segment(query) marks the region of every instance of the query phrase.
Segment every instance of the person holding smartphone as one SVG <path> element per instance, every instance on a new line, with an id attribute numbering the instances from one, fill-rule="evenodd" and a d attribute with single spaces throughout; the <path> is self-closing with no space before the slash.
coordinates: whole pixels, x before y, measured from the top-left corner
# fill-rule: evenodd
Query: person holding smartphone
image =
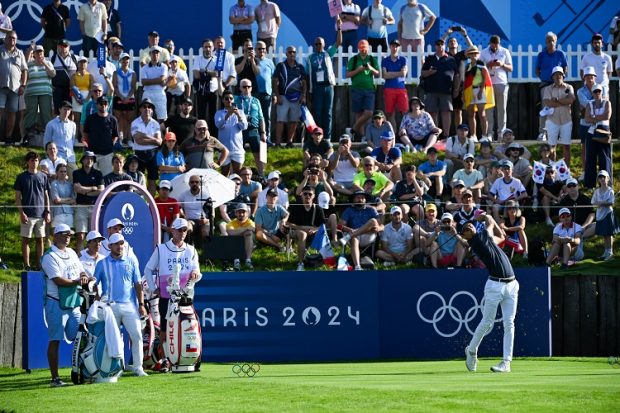
<path id="1" fill-rule="evenodd" d="M 234 102 L 234 97 L 231 91 L 225 90 L 222 97 L 224 108 L 216 112 L 215 117 L 215 124 L 219 131 L 219 140 L 229 151 L 229 155 L 221 166 L 221 171 L 224 176 L 228 176 L 231 166 L 233 173 L 239 174 L 245 159 L 245 152 L 243 144 L 243 131 L 248 128 L 248 121 L 244 111 L 237 108 Z"/>

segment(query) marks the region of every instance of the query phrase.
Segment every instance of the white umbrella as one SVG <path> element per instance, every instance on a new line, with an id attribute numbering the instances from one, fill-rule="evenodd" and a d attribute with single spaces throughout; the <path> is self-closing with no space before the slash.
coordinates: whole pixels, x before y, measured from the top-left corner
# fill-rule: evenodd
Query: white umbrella
<path id="1" fill-rule="evenodd" d="M 202 183 L 202 199 L 212 198 L 213 206 L 217 207 L 235 198 L 235 182 L 229 179 L 213 169 L 194 168 L 187 172 L 176 177 L 171 181 L 172 191 L 172 197 L 177 198 L 186 191 L 189 191 L 189 181 L 191 176 L 198 176 Z"/>

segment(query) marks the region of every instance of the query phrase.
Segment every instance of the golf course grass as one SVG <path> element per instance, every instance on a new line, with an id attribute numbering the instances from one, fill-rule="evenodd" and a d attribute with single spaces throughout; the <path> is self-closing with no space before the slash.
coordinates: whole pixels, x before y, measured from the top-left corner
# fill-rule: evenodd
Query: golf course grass
<path id="1" fill-rule="evenodd" d="M 514 360 L 510 374 L 492 374 L 489 369 L 499 359 L 481 359 L 476 374 L 465 370 L 464 360 L 411 362 L 381 362 L 314 364 L 264 364 L 253 378 L 239 377 L 232 372 L 233 364 L 202 364 L 202 372 L 190 374 L 164 374 L 152 373 L 149 377 L 137 378 L 128 373 L 115 384 L 84 385 L 50 389 L 48 370 L 36 370 L 29 374 L 17 369 L 0 369 L 0 411 L 31 412 L 179 412 L 214 412 L 349 411 L 353 412 L 396 411 L 459 411 L 544 412 L 551 411 L 574 412 L 610 412 L 620 410 L 620 365 L 611 365 L 606 358 L 530 358 Z M 69 370 L 63 369 L 60 376 L 68 382 Z"/>

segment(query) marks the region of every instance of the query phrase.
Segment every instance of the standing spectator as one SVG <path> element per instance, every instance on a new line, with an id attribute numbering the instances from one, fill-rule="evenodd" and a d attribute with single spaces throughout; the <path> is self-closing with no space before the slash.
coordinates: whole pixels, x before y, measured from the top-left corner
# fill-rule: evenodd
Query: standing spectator
<path id="1" fill-rule="evenodd" d="M 97 35 L 105 40 L 108 30 L 107 22 L 108 20 L 108 14 L 105 5 L 95 0 L 88 0 L 88 2 L 82 5 L 79 10 L 78 16 L 78 20 L 80 23 L 80 29 L 82 36 L 82 50 L 85 56 L 90 52 L 96 55 L 99 41 L 98 43 Z"/>
<path id="2" fill-rule="evenodd" d="M 441 39 L 435 40 L 435 53 L 427 57 L 423 64 L 420 77 L 424 78 L 425 102 L 428 111 L 437 125 L 438 123 L 438 115 L 441 115 L 442 126 L 446 136 L 450 134 L 451 120 L 451 114 L 453 110 L 452 102 L 453 94 L 458 92 L 460 81 L 460 75 L 454 58 L 446 53 L 444 47 L 445 42 Z"/>
<path id="3" fill-rule="evenodd" d="M 375 57 L 369 54 L 369 42 L 361 39 L 358 43 L 358 54 L 347 61 L 347 68 L 346 77 L 351 79 L 351 102 L 352 110 L 356 115 L 356 120 L 352 127 L 346 131 L 354 140 L 364 136 L 364 129 L 366 122 L 370 119 L 375 108 L 375 91 L 374 78 L 380 75 L 378 62 Z"/>
<path id="4" fill-rule="evenodd" d="M 166 120 L 167 116 L 167 109 L 165 87 L 167 83 L 168 75 L 168 68 L 165 64 L 158 62 L 160 50 L 156 48 L 152 48 L 150 52 L 151 59 L 149 63 L 141 67 L 140 74 L 140 79 L 143 86 L 143 90 L 142 99 L 151 99 L 155 111 L 154 115 L 160 123 Z"/>
<path id="5" fill-rule="evenodd" d="M 318 154 L 321 158 L 321 168 L 326 168 L 329 164 L 329 160 L 334 151 L 332 143 L 328 140 L 324 138 L 323 129 L 317 126 L 312 132 L 311 139 L 305 139 L 303 146 L 303 163 L 304 167 L 307 166 L 310 159 L 313 154 Z"/>
<path id="6" fill-rule="evenodd" d="M 132 178 L 124 171 L 125 157 L 119 153 L 114 153 L 112 159 L 112 171 L 108 174 L 103 176 L 104 183 L 105 187 L 107 187 L 114 183 L 122 181 L 132 181 Z M 116 188 L 112 193 L 117 193 L 122 191 L 126 191 L 131 190 L 129 186 L 124 185 Z"/>
<path id="7" fill-rule="evenodd" d="M 588 137 L 588 130 L 590 126 L 585 117 L 588 104 L 594 97 L 592 92 L 592 88 L 596 83 L 596 75 L 594 67 L 585 67 L 583 71 L 583 86 L 577 90 L 576 95 L 579 104 L 580 114 L 580 120 L 578 132 L 578 135 L 580 139 L 581 147 L 581 162 L 585 170 L 586 160 L 586 140 Z M 582 173 L 579 179 L 583 181 L 585 175 Z"/>
<path id="8" fill-rule="evenodd" d="M 229 153 L 228 149 L 217 139 L 210 135 L 206 120 L 199 119 L 195 124 L 193 137 L 188 138 L 181 144 L 180 149 L 184 155 L 186 162 L 186 166 L 188 170 L 195 168 L 207 168 L 218 169 L 227 160 Z M 214 154 L 216 150 L 220 153 L 216 163 L 214 159 Z"/>
<path id="9" fill-rule="evenodd" d="M 124 50 L 124 46 L 117 37 L 109 37 L 108 40 L 108 46 L 107 61 L 113 64 L 116 71 L 120 66 L 120 57 Z M 108 66 L 106 62 L 106 67 Z"/>
<path id="10" fill-rule="evenodd" d="M 447 167 L 444 161 L 438 160 L 438 153 L 436 148 L 432 147 L 427 150 L 427 161 L 418 166 L 418 173 L 423 175 L 431 181 L 430 189 L 434 194 L 435 198 L 441 198 L 444 190 L 444 184 Z"/>
<path id="11" fill-rule="evenodd" d="M 197 119 L 196 117 L 191 115 L 193 104 L 191 98 L 186 97 L 181 100 L 180 109 L 177 113 L 166 119 L 164 123 L 166 130 L 175 133 L 179 146 L 194 134 L 194 129 Z"/>
<path id="12" fill-rule="evenodd" d="M 146 187 L 147 183 L 144 173 L 139 170 L 139 168 L 141 165 L 141 160 L 134 154 L 130 154 L 127 158 L 125 166 L 126 173 L 130 176 L 132 181 Z"/>
<path id="13" fill-rule="evenodd" d="M 50 60 L 56 72 L 56 76 L 52 77 L 53 95 L 53 104 L 56 115 L 58 114 L 63 101 L 71 101 L 71 80 L 77 69 L 77 60 L 75 56 L 70 50 L 68 41 L 62 39 L 58 41 L 55 51 Z"/>
<path id="14" fill-rule="evenodd" d="M 61 340 L 73 340 L 77 334 L 81 315 L 79 305 L 69 309 L 61 305 L 61 296 L 58 290 L 63 289 L 70 293 L 75 290 L 77 286 L 88 282 L 88 277 L 76 253 L 69 247 L 70 237 L 73 233 L 67 225 L 61 224 L 55 227 L 53 244 L 42 260 L 42 269 L 45 275 L 46 285 L 45 289 L 44 310 L 45 318 L 48 329 L 48 337 L 49 341 L 47 351 L 48 362 L 52 378 L 50 383 L 50 387 L 62 387 L 67 385 L 60 379 L 58 370 L 59 358 L 59 344 Z"/>
<path id="15" fill-rule="evenodd" d="M 257 63 L 255 50 L 252 44 L 252 40 L 250 38 L 243 41 L 243 49 L 241 55 L 235 59 L 235 71 L 239 80 L 248 79 L 253 87 L 256 87 L 256 76 L 259 71 L 258 63 Z M 240 87 L 240 80 L 235 89 L 235 94 L 240 94 L 242 91 Z"/>
<path id="16" fill-rule="evenodd" d="M 590 66 L 594 67 L 597 78 L 597 83 L 603 87 L 603 98 L 609 99 L 609 79 L 613 70 L 612 57 L 602 51 L 603 43 L 603 36 L 597 33 L 592 36 L 591 41 L 592 51 L 584 55 L 580 63 L 580 74 L 583 78 L 585 68 Z"/>
<path id="17" fill-rule="evenodd" d="M 552 32 L 548 32 L 545 37 L 546 48 L 538 54 L 536 62 L 536 75 L 541 79 L 540 88 L 541 103 L 543 99 L 542 95 L 544 88 L 554 83 L 552 71 L 557 67 L 561 67 L 566 74 L 568 66 L 566 56 L 564 52 L 556 48 L 557 42 L 557 35 Z M 542 141 L 546 139 L 546 131 L 545 127 L 546 120 L 546 116 L 539 116 L 539 135 L 538 140 Z"/>
<path id="18" fill-rule="evenodd" d="M 196 95 L 196 118 L 206 120 L 211 131 L 217 132 L 214 122 L 214 115 L 217 110 L 218 98 L 218 91 L 221 80 L 220 73 L 215 70 L 216 59 L 213 53 L 214 45 L 212 39 L 205 39 L 202 44 L 202 53 L 197 56 L 193 59 L 193 66 L 192 68 L 194 81 L 193 88 Z"/>
<path id="19" fill-rule="evenodd" d="M 390 55 L 382 59 L 381 65 L 382 69 L 382 76 L 385 80 L 384 89 L 384 100 L 387 117 L 393 128 L 396 129 L 397 125 L 396 120 L 395 111 L 398 110 L 402 117 L 408 110 L 408 95 L 405 86 L 405 78 L 408 72 L 407 59 L 399 54 L 400 43 L 396 38 L 390 42 Z"/>
<path id="20" fill-rule="evenodd" d="M 168 50 L 160 46 L 159 43 L 160 37 L 158 31 L 152 31 L 148 33 L 148 46 L 145 48 L 140 50 L 139 58 L 140 60 L 140 66 L 143 66 L 147 64 L 151 61 L 151 50 L 154 48 L 159 50 L 159 54 L 157 57 L 157 62 L 167 64 L 170 58 L 170 54 Z"/>
<path id="21" fill-rule="evenodd" d="M 223 175 L 227 176 L 231 170 L 232 165 L 232 172 L 238 174 L 245 160 L 245 150 L 243 146 L 243 131 L 248 128 L 248 121 L 243 111 L 234 106 L 234 97 L 231 91 L 226 90 L 222 97 L 224 108 L 215 114 L 215 123 L 219 131 L 218 135 L 221 143 L 228 149 L 229 155 L 221 166 Z"/>
<path id="22" fill-rule="evenodd" d="M 465 70 L 468 58 L 465 50 L 459 50 L 459 44 L 457 38 L 453 36 L 448 38 L 449 35 L 456 32 L 461 34 L 465 40 L 468 48 L 474 46 L 464 27 L 460 26 L 451 26 L 442 37 L 442 40 L 448 40 L 447 53 L 455 59 L 459 75 L 458 96 L 455 92 L 452 99 L 454 114 L 454 124 L 459 125 L 463 123 L 464 96 L 463 95 L 463 84 L 465 77 Z"/>
<path id="23" fill-rule="evenodd" d="M 35 132 L 35 125 L 39 116 L 45 126 L 52 118 L 52 78 L 56 76 L 56 72 L 50 61 L 45 58 L 43 46 L 37 45 L 34 49 L 34 58 L 28 62 L 28 80 L 24 94 L 25 97 L 26 109 L 24 120 L 24 126 L 28 134 L 28 138 L 32 137 Z M 27 140 L 24 144 L 27 144 Z"/>
<path id="24" fill-rule="evenodd" d="M 361 16 L 361 23 L 368 25 L 367 36 L 369 44 L 373 52 L 376 52 L 380 46 L 385 54 L 388 48 L 387 39 L 388 35 L 387 30 L 387 25 L 391 25 L 396 22 L 390 9 L 383 5 L 382 4 L 382 0 L 373 0 L 372 4 L 364 9 Z"/>
<path id="25" fill-rule="evenodd" d="M 52 2 L 43 8 L 43 12 L 41 14 L 41 27 L 43 27 L 43 46 L 45 50 L 45 56 L 49 55 L 50 51 L 55 50 L 58 45 L 65 37 L 65 33 L 71 22 L 71 18 L 69 15 L 69 8 L 63 4 L 62 4 L 60 0 L 53 0 Z"/>
<path id="26" fill-rule="evenodd" d="M 71 182 L 69 178 L 67 165 L 60 163 L 56 170 L 56 179 L 51 181 L 50 198 L 52 219 L 51 223 L 52 229 L 61 224 L 67 225 L 73 229 L 74 220 L 73 207 L 76 203 L 76 196 Z"/>
<path id="27" fill-rule="evenodd" d="M 226 226 L 226 231 L 221 235 L 226 236 L 243 236 L 244 240 L 245 258 L 245 266 L 249 271 L 254 269 L 251 257 L 254 249 L 255 224 L 249 217 L 250 208 L 244 203 L 238 203 L 235 212 L 235 218 L 230 221 Z M 236 271 L 240 270 L 241 266 L 239 258 L 235 258 L 233 262 L 233 267 Z"/>
<path id="28" fill-rule="evenodd" d="M 259 99 L 252 96 L 253 86 L 252 82 L 247 78 L 240 81 L 241 94 L 235 97 L 235 103 L 236 107 L 241 108 L 247 119 L 248 125 L 247 129 L 243 130 L 243 145 L 247 144 L 250 148 L 257 168 L 258 176 L 260 180 L 264 179 L 264 173 L 266 161 L 261 160 L 260 151 L 261 145 L 266 145 L 266 131 L 264 118 Z"/>
<path id="29" fill-rule="evenodd" d="M 435 126 L 435 122 L 430 114 L 424 110 L 425 106 L 423 102 L 416 95 L 409 100 L 409 112 L 403 118 L 400 125 L 399 132 L 400 139 L 404 143 L 408 141 L 407 145 L 411 147 L 412 152 L 420 151 L 426 153 L 437 141 L 438 136 L 442 133 L 441 129 Z"/>
<path id="30" fill-rule="evenodd" d="M 452 177 L 454 171 L 463 167 L 465 163 L 465 155 L 475 153 L 475 143 L 474 139 L 468 136 L 469 128 L 467 124 L 462 124 L 457 127 L 457 132 L 456 136 L 449 137 L 446 141 L 445 154 L 445 162 L 447 166 L 447 171 L 448 177 Z"/>
<path id="31" fill-rule="evenodd" d="M 560 222 L 554 227 L 553 234 L 552 245 L 546 260 L 547 265 L 551 266 L 556 259 L 560 259 L 562 268 L 567 268 L 569 260 L 572 256 L 577 261 L 583 258 L 582 252 L 578 253 L 580 245 L 582 241 L 583 230 L 580 225 L 572 221 L 572 216 L 569 208 L 562 208 L 559 212 Z"/>
<path id="32" fill-rule="evenodd" d="M 265 43 L 259 40 L 256 44 L 256 59 L 259 71 L 256 75 L 256 81 L 257 87 L 255 91 L 256 95 L 260 102 L 265 122 L 265 128 L 267 143 L 271 145 L 271 113 L 272 105 L 277 100 L 272 91 L 272 79 L 275 72 L 275 66 L 272 60 L 266 56 L 267 49 Z"/>
<path id="33" fill-rule="evenodd" d="M 598 161 L 598 170 L 605 170 L 611 176 L 612 167 L 611 148 L 611 136 L 609 132 L 610 121 L 612 113 L 611 104 L 608 99 L 603 98 L 603 86 L 599 84 L 592 87 L 593 98 L 586 107 L 586 113 L 585 118 L 589 125 L 588 135 L 586 138 L 586 162 L 584 168 L 584 186 L 588 188 L 595 187 L 595 177 Z"/>
<path id="34" fill-rule="evenodd" d="M 66 160 L 58 156 L 58 150 L 54 142 L 50 142 L 45 145 L 45 149 L 47 157 L 41 160 L 39 166 L 39 170 L 47 175 L 50 182 L 56 179 L 56 167 L 61 164 L 66 164 Z"/>
<path id="35" fill-rule="evenodd" d="M 472 192 L 473 198 L 476 203 L 480 202 L 482 191 L 484 184 L 484 176 L 480 171 L 474 168 L 475 162 L 475 158 L 472 153 L 468 153 L 463 156 L 464 168 L 458 170 L 453 174 L 453 179 L 457 180 L 461 180 L 465 183 L 465 187 Z"/>
<path id="36" fill-rule="evenodd" d="M 351 139 L 349 135 L 344 134 L 339 137 L 338 151 L 333 153 L 329 159 L 329 170 L 332 177 L 330 184 L 334 191 L 346 195 L 352 195 L 353 180 L 360 162 L 360 157 L 358 153 L 351 150 Z"/>
<path id="37" fill-rule="evenodd" d="M 72 100 L 73 120 L 80 125 L 79 133 L 83 132 L 83 126 L 86 118 L 91 114 L 96 112 L 96 99 L 103 95 L 103 86 L 98 83 L 94 83 L 94 77 L 88 72 L 87 67 L 88 61 L 86 57 L 77 57 L 77 70 L 73 75 L 70 83 Z"/>
<path id="38" fill-rule="evenodd" d="M 570 149 L 572 130 L 572 123 L 571 110 L 572 104 L 575 100 L 574 88 L 571 85 L 564 82 L 564 69 L 558 65 L 552 71 L 553 84 L 548 86 L 543 89 L 543 103 L 545 106 L 553 109 L 553 113 L 547 116 L 545 127 L 547 131 L 549 143 L 551 147 L 551 152 L 550 156 L 552 160 L 556 161 L 556 146 L 559 142 L 563 147 L 563 156 L 568 167 L 570 167 Z"/>
<path id="39" fill-rule="evenodd" d="M 159 176 L 161 180 L 166 180 L 170 181 L 186 171 L 184 155 L 180 151 L 177 142 L 176 135 L 172 132 L 167 132 L 164 138 L 164 142 L 156 156 L 156 160 L 159 170 Z"/>
<path id="40" fill-rule="evenodd" d="M 107 98 L 104 96 L 97 99 L 97 112 L 89 116 L 86 120 L 84 127 L 83 139 L 88 143 L 88 147 L 90 151 L 94 152 L 97 158 L 97 168 L 104 176 L 112 171 L 112 155 L 119 135 L 117 119 L 108 112 L 109 104 Z"/>
<path id="41" fill-rule="evenodd" d="M 2 6 L 0 3 L 0 45 L 4 44 L 5 36 L 13 29 L 12 25 L 12 22 L 10 17 L 2 12 Z"/>
<path id="42" fill-rule="evenodd" d="M 599 187 L 594 192 L 592 198 L 592 203 L 596 208 L 596 225 L 595 234 L 604 237 L 604 253 L 600 258 L 606 261 L 613 259 L 613 238 L 617 231 L 617 225 L 613 209 L 615 198 L 613 189 L 610 185 L 610 174 L 605 170 L 601 170 L 598 174 L 597 178 Z"/>
<path id="43" fill-rule="evenodd" d="M 93 77 L 93 82 L 102 84 L 104 96 L 111 100 L 114 92 L 114 88 L 112 82 L 112 78 L 114 73 L 117 69 L 117 65 L 113 62 L 109 60 L 105 60 L 105 66 L 101 67 L 99 65 L 96 56 L 88 63 L 87 68 L 89 72 Z"/>
<path id="44" fill-rule="evenodd" d="M 74 146 L 76 138 L 76 124 L 71 119 L 71 103 L 65 100 L 59 109 L 59 115 L 53 119 L 46 125 L 42 144 L 46 147 L 52 143 L 56 146 L 59 157 L 65 160 L 69 169 L 68 175 L 72 177 L 72 172 L 77 169 Z"/>
<path id="45" fill-rule="evenodd" d="M 76 248 L 80 251 L 83 247 L 84 238 L 90 227 L 93 206 L 96 201 L 99 194 L 104 190 L 103 177 L 101 172 L 93 167 L 96 160 L 95 154 L 90 151 L 85 151 L 82 156 L 81 161 L 83 167 L 73 172 L 73 185 L 76 196 L 76 201 L 77 207 L 75 212 Z"/>
<path id="46" fill-rule="evenodd" d="M 173 40 L 171 39 L 167 39 L 164 43 L 164 48 L 169 52 L 170 58 L 170 59 L 177 58 L 178 65 L 178 69 L 179 68 L 189 74 L 187 66 L 182 57 L 178 55 L 174 54 L 175 50 L 175 44 Z"/>
<path id="47" fill-rule="evenodd" d="M 256 232 L 256 239 L 261 242 L 276 248 L 281 252 L 285 252 L 286 248 L 281 245 L 281 241 L 287 237 L 283 232 L 283 227 L 289 216 L 288 211 L 278 204 L 278 198 L 279 194 L 276 189 L 270 189 L 267 193 L 266 197 L 267 201 L 265 205 L 258 209 L 255 216 Z"/>
<path id="48" fill-rule="evenodd" d="M 487 117 L 489 125 L 488 130 L 490 134 L 496 133 L 498 137 L 500 132 L 505 129 L 507 124 L 506 113 L 509 86 L 508 83 L 508 73 L 513 71 L 512 58 L 509 50 L 501 46 L 499 36 L 494 35 L 490 37 L 489 46 L 482 50 L 480 58 L 485 64 L 489 70 L 493 86 L 495 107 L 487 110 Z M 495 116 L 498 118 L 496 123 Z"/>
<path id="49" fill-rule="evenodd" d="M 122 29 L 121 25 L 122 21 L 118 10 L 112 7 L 113 0 L 103 0 L 104 5 L 105 4 L 108 17 L 108 23 L 107 30 L 108 28 L 107 36 L 108 38 L 113 37 L 122 38 Z"/>
<path id="50" fill-rule="evenodd" d="M 425 5 L 415 0 L 408 0 L 406 5 L 402 6 L 400 10 L 400 14 L 398 24 L 398 38 L 405 52 L 411 50 L 413 52 L 424 51 L 424 35 L 430 31 L 436 19 L 436 17 L 430 9 Z"/>
<path id="51" fill-rule="evenodd" d="M 292 147 L 298 122 L 301 114 L 300 105 L 306 103 L 307 84 L 306 81 L 306 73 L 303 65 L 299 64 L 296 59 L 296 49 L 292 46 L 288 46 L 286 53 L 287 59 L 277 64 L 273 79 L 273 88 L 277 91 L 276 106 L 277 113 L 276 136 L 276 145 L 281 146 L 281 139 L 285 124 L 287 125 L 287 147 Z"/>
<path id="52" fill-rule="evenodd" d="M 251 28 L 255 19 L 253 7 L 245 2 L 245 0 L 238 0 L 236 4 L 231 7 L 229 13 L 229 23 L 233 25 L 232 44 L 233 53 L 237 53 L 237 51 L 247 39 L 252 40 L 252 35 Z"/>
<path id="53" fill-rule="evenodd" d="M 43 253 L 45 233 L 45 225 L 51 223 L 49 191 L 49 181 L 47 176 L 43 173 L 37 170 L 39 163 L 39 155 L 31 151 L 25 155 L 26 170 L 17 176 L 13 187 L 15 191 L 15 200 L 17 208 L 19 212 L 21 225 L 20 233 L 21 237 L 21 249 L 25 271 L 32 271 L 30 256 L 30 241 L 34 235 L 35 240 L 35 259 L 37 267 L 40 268 L 41 260 Z"/>
<path id="54" fill-rule="evenodd" d="M 234 57 L 230 52 L 226 51 L 226 44 L 225 40 L 223 36 L 216 36 L 214 43 L 215 49 L 221 50 L 225 50 L 224 56 L 224 68 L 220 75 L 222 83 L 224 90 L 231 90 L 233 84 L 236 80 L 237 76 L 235 68 L 235 61 Z"/>
<path id="55" fill-rule="evenodd" d="M 172 189 L 170 181 L 161 179 L 157 188 L 158 196 L 154 199 L 159 213 L 162 238 L 162 242 L 166 242 L 173 235 L 172 224 L 176 219 L 180 217 L 180 206 L 177 200 L 169 196 Z"/>
<path id="56" fill-rule="evenodd" d="M 312 108 L 318 126 L 322 127 L 325 131 L 326 140 L 331 141 L 332 137 L 332 119 L 335 77 L 332 60 L 342 42 L 342 32 L 338 23 L 336 42 L 325 51 L 325 40 L 321 37 L 317 37 L 314 42 L 314 53 L 309 55 L 306 64 L 306 69 L 309 79 L 309 91 L 311 96 Z"/>
<path id="57" fill-rule="evenodd" d="M 135 98 L 136 88 L 137 76 L 134 70 L 130 68 L 130 57 L 127 53 L 123 53 L 120 57 L 120 68 L 114 72 L 112 81 L 114 88 L 113 108 L 115 117 L 119 120 L 119 124 L 120 132 L 123 136 L 123 140 L 129 140 L 131 136 L 131 124 L 136 108 L 136 102 Z"/>
<path id="58" fill-rule="evenodd" d="M 368 146 L 363 150 L 369 154 L 376 148 L 381 147 L 381 138 L 384 134 L 389 133 L 395 134 L 391 123 L 386 122 L 385 115 L 382 110 L 375 110 L 373 113 L 372 118 L 365 127 L 365 141 Z M 408 142 L 411 147 L 410 143 L 406 137 L 404 137 L 406 142 Z"/>
<path id="59" fill-rule="evenodd" d="M 170 67 L 167 74 L 165 91 L 166 95 L 166 102 L 167 116 L 176 114 L 180 108 L 180 103 L 191 95 L 191 87 L 187 73 L 178 66 L 179 58 L 175 56 L 170 59 L 169 63 Z"/>
<path id="60" fill-rule="evenodd" d="M 467 110 L 469 122 L 472 133 L 472 138 L 474 140 L 477 132 L 476 117 L 476 111 L 480 119 L 480 128 L 482 137 L 487 137 L 488 133 L 488 120 L 486 114 L 486 110 L 494 106 L 494 96 L 492 84 L 488 70 L 482 61 L 478 60 L 479 52 L 477 47 L 473 46 L 467 49 L 467 56 L 470 60 L 465 71 L 464 89 L 463 93 L 464 105 Z"/>
<path id="61" fill-rule="evenodd" d="M 280 9 L 276 3 L 266 0 L 261 0 L 259 5 L 255 7 L 254 13 L 256 21 L 258 25 L 257 36 L 257 41 L 263 41 L 265 44 L 267 49 L 272 49 L 275 53 L 276 49 L 276 42 L 277 36 L 281 23 Z"/>
<path id="62" fill-rule="evenodd" d="M 349 51 L 349 47 L 354 48 L 358 42 L 358 32 L 361 16 L 361 8 L 351 0 L 343 0 L 342 5 L 342 11 L 339 16 L 342 23 L 340 28 L 342 31 L 342 45 L 344 53 Z M 336 26 L 337 30 L 338 26 Z"/>
<path id="63" fill-rule="evenodd" d="M 24 94 L 28 77 L 28 67 L 26 59 L 22 51 L 16 48 L 17 38 L 17 34 L 13 29 L 6 34 L 4 44 L 0 46 L 0 121 L 6 113 L 5 126 L 5 142 L 12 143 L 13 130 L 15 125 L 15 115 L 18 111 L 19 98 Z"/>
<path id="64" fill-rule="evenodd" d="M 149 98 L 144 98 L 140 105 L 140 116 L 135 119 L 131 125 L 131 131 L 134 142 L 133 148 L 136 154 L 145 167 L 147 174 L 147 188 L 150 193 L 155 193 L 156 187 L 156 181 L 158 178 L 158 167 L 156 157 L 157 151 L 162 142 L 161 130 L 158 122 L 152 118 L 154 107 L 153 103 Z"/>
<path id="65" fill-rule="evenodd" d="M 419 250 L 414 249 L 412 226 L 402 221 L 402 212 L 401 208 L 397 206 L 393 206 L 390 211 L 391 222 L 385 226 L 381 236 L 381 248 L 377 251 L 376 256 L 384 261 L 384 267 L 392 267 L 395 263 L 402 264 L 408 264 Z"/>

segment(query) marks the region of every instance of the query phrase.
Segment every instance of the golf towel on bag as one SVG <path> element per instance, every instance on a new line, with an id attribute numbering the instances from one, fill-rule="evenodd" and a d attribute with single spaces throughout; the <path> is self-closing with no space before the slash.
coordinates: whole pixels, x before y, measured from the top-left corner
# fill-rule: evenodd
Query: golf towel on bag
<path id="1" fill-rule="evenodd" d="M 108 304 L 103 303 L 99 301 L 95 301 L 91 307 L 90 307 L 86 321 L 89 324 L 93 324 L 103 320 L 105 324 L 105 334 L 106 348 L 109 358 L 122 358 L 124 353 L 124 344 L 115 317 L 111 308 Z"/>

